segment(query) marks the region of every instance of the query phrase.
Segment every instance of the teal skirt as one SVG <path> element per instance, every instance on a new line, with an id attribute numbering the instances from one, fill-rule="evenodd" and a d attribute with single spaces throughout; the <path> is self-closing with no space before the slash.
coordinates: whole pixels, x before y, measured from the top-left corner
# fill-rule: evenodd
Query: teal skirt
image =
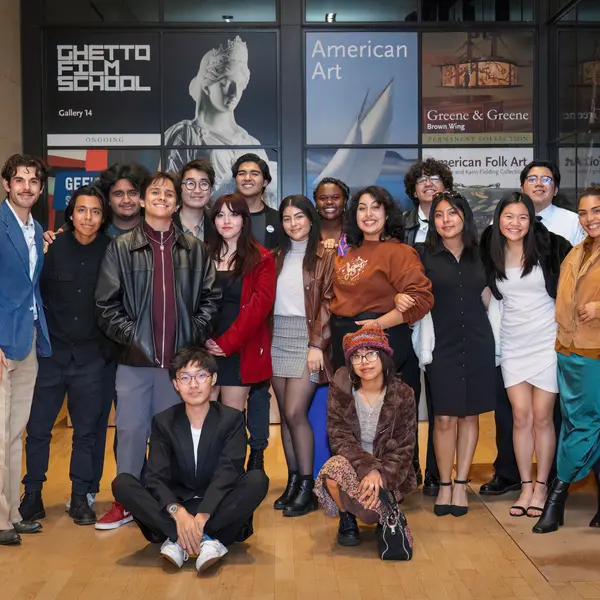
<path id="1" fill-rule="evenodd" d="M 561 411 L 563 420 L 558 443 L 557 464 L 557 474 L 559 479 L 570 483 L 586 477 L 600 459 L 600 360 L 593 359 L 573 354 L 569 356 L 558 353 L 558 377 Z"/>

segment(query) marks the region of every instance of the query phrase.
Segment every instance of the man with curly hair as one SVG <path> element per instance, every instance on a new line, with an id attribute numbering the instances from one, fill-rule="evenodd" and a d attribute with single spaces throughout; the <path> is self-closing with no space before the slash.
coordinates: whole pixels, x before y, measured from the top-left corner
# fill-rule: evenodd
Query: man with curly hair
<path id="1" fill-rule="evenodd" d="M 453 176 L 451 170 L 445 163 L 431 158 L 415 162 L 406 174 L 404 181 L 407 195 L 413 200 L 414 208 L 404 213 L 404 242 L 412 246 L 416 243 L 423 243 L 427 235 L 429 224 L 429 214 L 435 194 L 451 189 L 453 185 Z M 428 432 L 427 454 L 425 476 L 423 483 L 423 494 L 431 496 L 436 496 L 439 490 L 439 476 L 433 444 L 433 410 L 427 388 L 427 383 L 425 378 L 429 427 Z M 414 464 L 418 482 L 420 480 L 421 471 L 418 454 L 418 444 L 415 448 Z"/>

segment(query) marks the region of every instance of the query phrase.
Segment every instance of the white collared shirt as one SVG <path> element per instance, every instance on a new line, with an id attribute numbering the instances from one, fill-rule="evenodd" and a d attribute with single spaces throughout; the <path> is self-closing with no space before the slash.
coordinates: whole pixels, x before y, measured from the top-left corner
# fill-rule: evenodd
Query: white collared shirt
<path id="1" fill-rule="evenodd" d="M 37 249 L 35 239 L 35 226 L 33 218 L 30 212 L 26 225 L 24 224 L 14 210 L 10 201 L 6 198 L 6 203 L 14 215 L 20 227 L 27 245 L 29 254 L 29 271 L 30 279 L 33 281 L 35 270 L 37 263 Z M 37 304 L 35 300 L 35 292 L 33 296 L 33 301 L 31 309 L 34 315 L 34 319 L 38 318 Z"/>
<path id="2" fill-rule="evenodd" d="M 419 205 L 418 210 L 419 228 L 415 236 L 415 243 L 420 243 L 425 242 L 426 237 L 428 232 L 429 222 L 422 209 Z"/>
<path id="3" fill-rule="evenodd" d="M 580 224 L 577 213 L 558 207 L 551 203 L 550 205 L 537 214 L 536 217 L 541 217 L 541 222 L 547 229 L 553 233 L 561 236 L 570 242 L 573 247 L 585 239 L 586 235 Z"/>

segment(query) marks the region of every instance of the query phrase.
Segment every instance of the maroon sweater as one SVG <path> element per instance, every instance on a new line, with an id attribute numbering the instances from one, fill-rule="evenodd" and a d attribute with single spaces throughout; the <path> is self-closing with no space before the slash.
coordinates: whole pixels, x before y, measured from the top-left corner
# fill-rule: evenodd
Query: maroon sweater
<path id="1" fill-rule="evenodd" d="M 175 350 L 175 331 L 176 327 L 175 288 L 172 252 L 174 240 L 174 230 L 172 224 L 168 232 L 156 232 L 144 221 L 144 231 L 153 251 L 153 272 L 152 307 L 153 331 L 154 343 L 157 357 L 159 362 L 156 366 L 167 369 Z M 162 251 L 161 249 L 161 240 L 164 240 Z"/>

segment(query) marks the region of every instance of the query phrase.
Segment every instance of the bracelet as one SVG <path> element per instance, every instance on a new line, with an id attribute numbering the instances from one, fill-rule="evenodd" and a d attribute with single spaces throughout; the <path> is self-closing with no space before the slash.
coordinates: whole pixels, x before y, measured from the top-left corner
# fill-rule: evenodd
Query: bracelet
<path id="1" fill-rule="evenodd" d="M 314 345 L 308 344 L 308 348 L 313 349 L 320 350 L 322 349 Z"/>

